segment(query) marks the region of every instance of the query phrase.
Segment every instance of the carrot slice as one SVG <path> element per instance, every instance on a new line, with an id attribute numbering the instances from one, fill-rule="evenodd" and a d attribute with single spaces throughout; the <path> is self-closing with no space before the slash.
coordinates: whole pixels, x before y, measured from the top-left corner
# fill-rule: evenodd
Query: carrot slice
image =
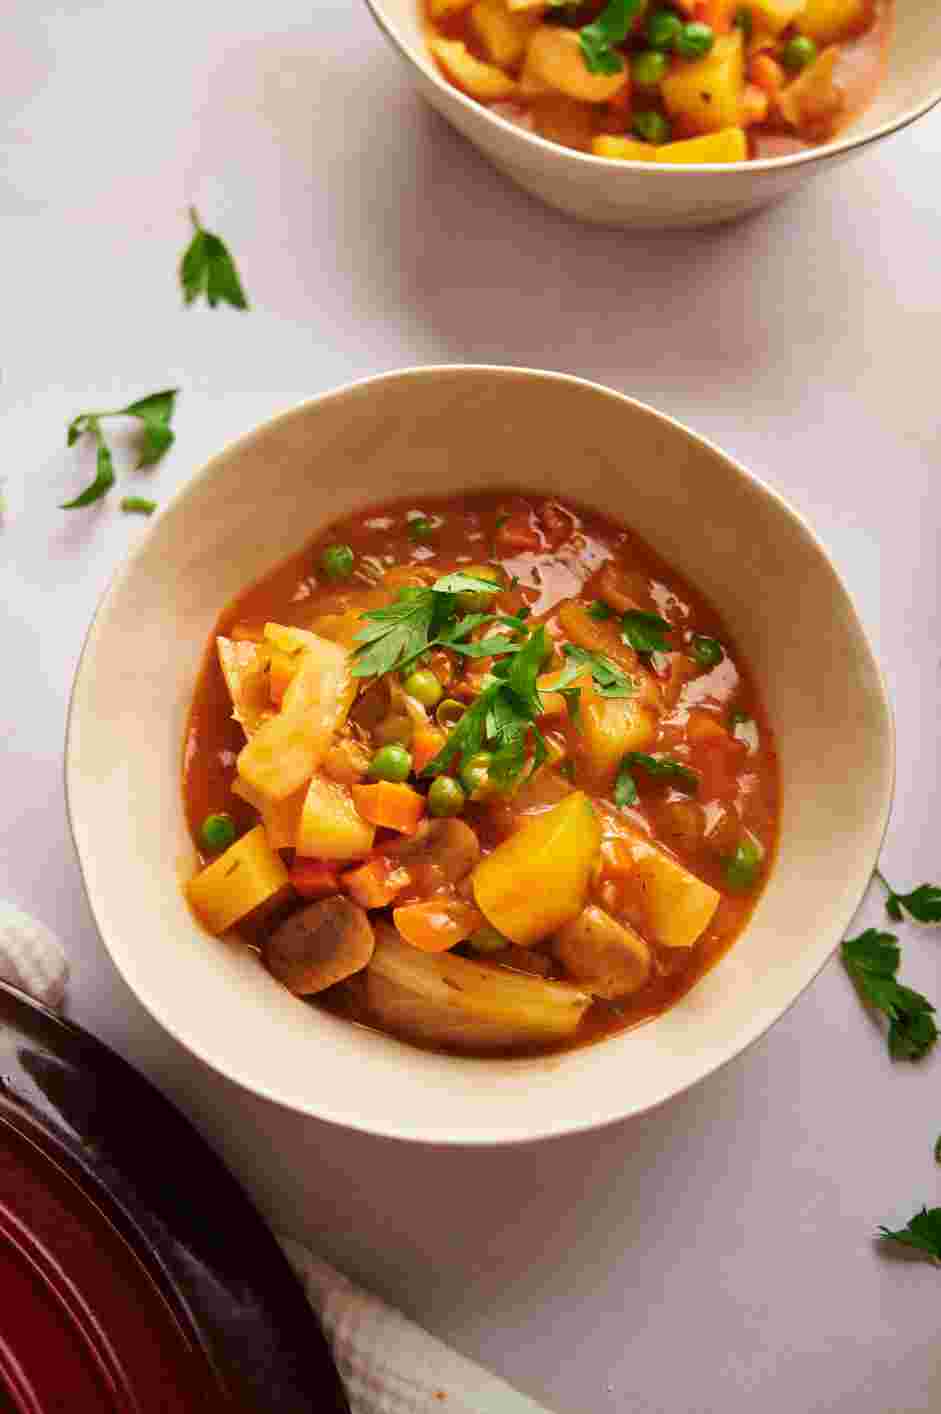
<path id="1" fill-rule="evenodd" d="M 414 833 L 425 812 L 425 798 L 405 784 L 381 781 L 376 784 L 352 787 L 352 795 L 358 812 L 362 818 L 373 824 L 408 834 Z"/>
<path id="2" fill-rule="evenodd" d="M 311 858 L 297 858 L 289 871 L 290 882 L 301 897 L 312 900 L 321 899 L 336 894 L 340 891 L 340 882 L 334 868 L 322 860 Z"/>
<path id="3" fill-rule="evenodd" d="M 385 856 L 376 856 L 357 868 L 345 872 L 341 877 L 341 885 L 362 908 L 373 909 L 387 906 L 412 881 L 407 868 L 396 865 Z"/>
<path id="4" fill-rule="evenodd" d="M 478 930 L 484 923 L 483 916 L 471 905 L 458 899 L 433 899 L 393 909 L 393 920 L 397 930 L 405 942 L 424 952 L 437 953 L 449 950 Z"/>

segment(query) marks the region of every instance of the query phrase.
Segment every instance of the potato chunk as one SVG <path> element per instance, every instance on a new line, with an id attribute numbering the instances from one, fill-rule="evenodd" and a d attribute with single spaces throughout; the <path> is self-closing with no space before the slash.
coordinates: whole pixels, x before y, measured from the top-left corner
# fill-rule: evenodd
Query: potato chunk
<path id="1" fill-rule="evenodd" d="M 242 918 L 289 887 L 289 876 L 281 857 L 270 848 L 263 826 L 259 825 L 237 840 L 221 855 L 192 879 L 186 887 L 186 895 L 192 908 L 209 931 L 215 934 L 223 934 Z"/>
<path id="2" fill-rule="evenodd" d="M 826 45 L 842 39 L 862 29 L 868 21 L 872 11 L 872 0 L 806 0 L 795 22 L 798 31 L 814 39 L 819 45 Z"/>
<path id="3" fill-rule="evenodd" d="M 262 725 L 238 756 L 238 775 L 270 802 L 283 799 L 299 789 L 313 774 L 331 744 L 335 732 L 343 723 L 355 693 L 355 684 L 351 676 L 348 653 L 341 646 L 303 630 L 267 624 L 266 635 L 279 650 L 298 653 L 299 665 L 285 693 L 280 712 Z"/>
<path id="4" fill-rule="evenodd" d="M 594 995 L 614 1000 L 630 995 L 644 986 L 650 974 L 652 962 L 650 948 L 634 930 L 616 920 L 598 906 L 590 905 L 557 933 L 552 945 L 553 954 L 579 982 L 583 982 Z"/>
<path id="5" fill-rule="evenodd" d="M 511 941 L 527 947 L 548 936 L 578 914 L 584 905 L 591 872 L 600 848 L 601 824 L 585 793 L 575 790 L 555 807 L 531 819 L 478 865 L 471 878 L 476 903 L 490 924 Z"/>
<path id="6" fill-rule="evenodd" d="M 489 60 L 502 68 L 512 68 L 522 60 L 530 36 L 539 22 L 539 16 L 524 11 L 514 13 L 509 10 L 504 0 L 477 0 L 470 12 L 470 23 Z"/>
<path id="7" fill-rule="evenodd" d="M 598 104 L 609 101 L 628 84 L 628 75 L 626 67 L 614 74 L 592 73 L 587 66 L 576 31 L 546 24 L 535 30 L 529 43 L 526 58 L 526 78 L 541 80 L 549 88 L 576 100 Z"/>
<path id="8" fill-rule="evenodd" d="M 692 164 L 744 162 L 747 157 L 747 143 L 744 131 L 741 127 L 729 127 L 716 132 L 660 146 L 655 149 L 657 161 L 676 164 Z"/>
<path id="9" fill-rule="evenodd" d="M 511 97 L 516 91 L 517 86 L 514 79 L 497 66 L 483 62 L 472 55 L 463 42 L 448 40 L 442 37 L 434 37 L 429 42 L 430 51 L 453 82 L 471 96 L 483 101 L 494 101 Z"/>
<path id="10" fill-rule="evenodd" d="M 296 850 L 299 857 L 333 860 L 348 860 L 362 858 L 371 850 L 375 836 L 375 826 L 359 816 L 349 787 L 315 774 L 308 788 L 301 813 L 296 842 Z"/>
<path id="11" fill-rule="evenodd" d="M 589 993 L 568 983 L 549 981 L 447 953 L 428 954 L 402 942 L 385 926 L 377 929 L 375 952 L 366 973 L 368 1003 L 376 1019 L 392 1032 L 435 1045 L 446 1045 L 457 1049 L 492 1050 L 565 1041 L 573 1035 L 591 1000 Z"/>
<path id="12" fill-rule="evenodd" d="M 742 31 L 736 28 L 732 33 L 717 37 L 712 51 L 702 59 L 679 65 L 662 80 L 661 91 L 667 113 L 687 131 L 696 134 L 710 133 L 738 125 L 744 91 L 744 49 Z"/>

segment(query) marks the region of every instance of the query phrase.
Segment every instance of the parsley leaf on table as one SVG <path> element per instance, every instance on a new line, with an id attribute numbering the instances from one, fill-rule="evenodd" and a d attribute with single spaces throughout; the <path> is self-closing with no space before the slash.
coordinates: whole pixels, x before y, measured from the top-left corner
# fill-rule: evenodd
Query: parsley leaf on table
<path id="1" fill-rule="evenodd" d="M 583 27 L 579 32 L 580 45 L 586 66 L 591 73 L 614 74 L 621 72 L 624 67 L 623 56 L 616 52 L 614 46 L 623 42 L 627 37 L 634 19 L 642 8 L 643 0 L 611 0 L 592 23 Z"/>
<path id="2" fill-rule="evenodd" d="M 889 1020 L 888 1047 L 893 1059 L 919 1060 L 936 1044 L 938 1032 L 934 1019 L 934 1007 L 923 995 L 898 983 L 896 977 L 900 961 L 900 949 L 895 935 L 868 929 L 855 939 L 845 939 L 841 946 L 842 960 L 864 1003 L 885 1014 Z"/>
<path id="3" fill-rule="evenodd" d="M 185 304 L 190 306 L 200 295 L 204 295 L 212 308 L 222 301 L 239 310 L 247 310 L 249 306 L 232 256 L 221 238 L 202 227 L 195 208 L 190 206 L 189 213 L 194 230 L 194 235 L 181 260 L 179 274 Z"/>
<path id="4" fill-rule="evenodd" d="M 935 884 L 926 883 L 906 894 L 897 893 L 884 877 L 880 870 L 876 869 L 874 873 L 887 891 L 886 908 L 887 914 L 895 921 L 903 921 L 903 909 L 915 920 L 924 923 L 941 923 L 941 887 Z"/>
<path id="5" fill-rule="evenodd" d="M 71 447 L 85 434 L 93 436 L 97 445 L 95 480 L 79 495 L 59 508 L 70 509 L 92 504 L 106 495 L 115 482 L 112 454 L 101 429 L 101 422 L 106 419 L 120 417 L 136 418 L 143 426 L 137 469 L 153 466 L 160 460 L 173 443 L 175 435 L 170 425 L 174 412 L 178 389 L 168 389 L 150 395 L 120 409 L 82 413 L 73 418 L 67 428 L 67 446 Z"/>
<path id="6" fill-rule="evenodd" d="M 656 756 L 635 751 L 626 753 L 621 761 L 615 783 L 613 798 L 617 806 L 629 806 L 636 801 L 638 794 L 633 772 L 637 768 L 642 768 L 652 777 L 670 780 L 680 789 L 694 794 L 699 788 L 699 778 L 693 770 L 669 756 Z"/>
<path id="7" fill-rule="evenodd" d="M 656 614 L 638 610 L 630 610 L 622 616 L 622 640 L 640 654 L 652 654 L 658 652 L 670 652 L 670 646 L 664 635 L 670 631 L 671 626 L 668 621 Z"/>
<path id="8" fill-rule="evenodd" d="M 891 1230 L 884 1226 L 880 1226 L 878 1233 L 881 1238 L 900 1244 L 921 1252 L 937 1260 L 941 1259 L 941 1206 L 930 1209 L 923 1207 L 920 1212 L 916 1213 L 903 1229 Z"/>

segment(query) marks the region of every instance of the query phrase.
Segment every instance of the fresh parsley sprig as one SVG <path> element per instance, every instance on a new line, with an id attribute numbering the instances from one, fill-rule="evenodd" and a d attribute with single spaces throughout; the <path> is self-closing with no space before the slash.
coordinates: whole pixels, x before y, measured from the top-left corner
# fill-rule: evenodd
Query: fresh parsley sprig
<path id="1" fill-rule="evenodd" d="M 842 960 L 863 1002 L 889 1018 L 888 1049 L 893 1059 L 919 1060 L 931 1050 L 937 1039 L 938 1031 L 934 1018 L 935 1007 L 921 994 L 897 982 L 896 976 L 900 963 L 900 952 L 897 936 L 870 928 L 856 938 L 844 940 L 841 946 Z"/>
<path id="2" fill-rule="evenodd" d="M 621 760 L 613 793 L 614 803 L 620 807 L 633 805 L 639 796 L 633 772 L 639 767 L 652 777 L 667 780 L 686 792 L 693 794 L 699 789 L 699 778 L 695 771 L 670 756 L 656 756 L 635 751 L 627 753 Z"/>
<path id="3" fill-rule="evenodd" d="M 915 920 L 924 923 L 941 923 L 941 887 L 935 884 L 926 883 L 906 894 L 900 894 L 893 889 L 879 869 L 875 869 L 874 874 L 887 891 L 886 910 L 888 916 L 897 922 L 903 920 L 903 909 Z"/>
<path id="4" fill-rule="evenodd" d="M 936 1260 L 941 1260 L 941 1206 L 930 1209 L 924 1207 L 913 1216 L 904 1228 L 897 1230 L 892 1230 L 884 1226 L 879 1226 L 878 1233 L 879 1238 L 906 1246 Z"/>
<path id="5" fill-rule="evenodd" d="M 179 275 L 185 305 L 190 305 L 203 294 L 212 309 L 222 301 L 239 310 L 247 310 L 249 306 L 235 263 L 227 247 L 220 237 L 204 228 L 194 207 L 190 207 L 189 212 L 194 234 L 180 262 Z"/>
<path id="6" fill-rule="evenodd" d="M 101 427 L 102 421 L 120 416 L 138 419 L 142 428 L 137 469 L 153 466 L 162 458 L 173 443 L 175 435 L 170 425 L 174 412 L 178 389 L 169 389 L 155 393 L 116 410 L 80 413 L 69 423 L 67 431 L 67 446 L 71 447 L 83 436 L 90 435 L 96 443 L 96 476 L 92 483 L 74 499 L 63 504 L 60 509 L 72 509 L 89 505 L 103 498 L 116 482 L 112 454 Z"/>
<path id="7" fill-rule="evenodd" d="M 624 58 L 613 47 L 626 39 L 634 19 L 642 8 L 643 0 L 611 0 L 593 22 L 579 30 L 580 46 L 585 63 L 590 72 L 600 74 L 616 74 L 624 70 Z"/>

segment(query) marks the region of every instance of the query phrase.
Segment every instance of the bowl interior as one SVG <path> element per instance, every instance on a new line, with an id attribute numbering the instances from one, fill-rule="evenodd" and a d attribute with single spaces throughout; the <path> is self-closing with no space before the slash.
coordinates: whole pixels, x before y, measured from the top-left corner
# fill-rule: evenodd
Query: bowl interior
<path id="1" fill-rule="evenodd" d="M 883 684 L 850 600 L 816 540 L 781 500 L 711 447 L 653 410 L 574 378 L 506 369 L 449 368 L 386 375 L 304 404 L 221 453 L 166 509 L 110 588 L 91 630 L 75 683 L 67 755 L 67 781 L 72 822 L 90 900 L 103 936 L 124 978 L 159 1021 L 204 1060 L 248 1088 L 302 1111 L 377 1133 L 437 1141 L 496 1143 L 585 1128 L 642 1110 L 687 1086 L 742 1049 L 780 1015 L 831 954 L 867 882 L 886 824 L 893 773 L 891 721 Z M 250 949 L 203 935 L 183 903 L 178 883 L 195 864 L 183 819 L 179 781 L 182 736 L 195 676 L 216 615 L 224 603 L 333 518 L 395 495 L 413 498 L 504 485 L 572 496 L 632 526 L 714 601 L 757 674 L 779 737 L 783 785 L 782 841 L 775 871 L 746 933 L 714 970 L 667 1015 L 637 1030 L 562 1057 L 509 1062 L 444 1058 L 343 1023 L 292 997 L 266 974 Z"/>
<path id="2" fill-rule="evenodd" d="M 832 143 L 813 150 L 808 155 L 841 148 L 914 115 L 941 98 L 941 8 L 929 0 L 895 0 L 894 34 L 887 73 L 873 104 Z M 420 0 L 366 0 L 388 33 L 434 83 L 454 90 L 442 77 L 427 52 Z M 493 118 L 509 131 L 517 132 L 522 141 L 542 143 L 540 139 Z M 587 160 L 616 169 L 626 164 L 596 158 Z M 462 96 L 463 102 L 481 112 L 480 105 Z M 581 156 L 562 148 L 556 149 L 566 157 Z M 763 163 L 733 169 L 746 172 Z"/>

